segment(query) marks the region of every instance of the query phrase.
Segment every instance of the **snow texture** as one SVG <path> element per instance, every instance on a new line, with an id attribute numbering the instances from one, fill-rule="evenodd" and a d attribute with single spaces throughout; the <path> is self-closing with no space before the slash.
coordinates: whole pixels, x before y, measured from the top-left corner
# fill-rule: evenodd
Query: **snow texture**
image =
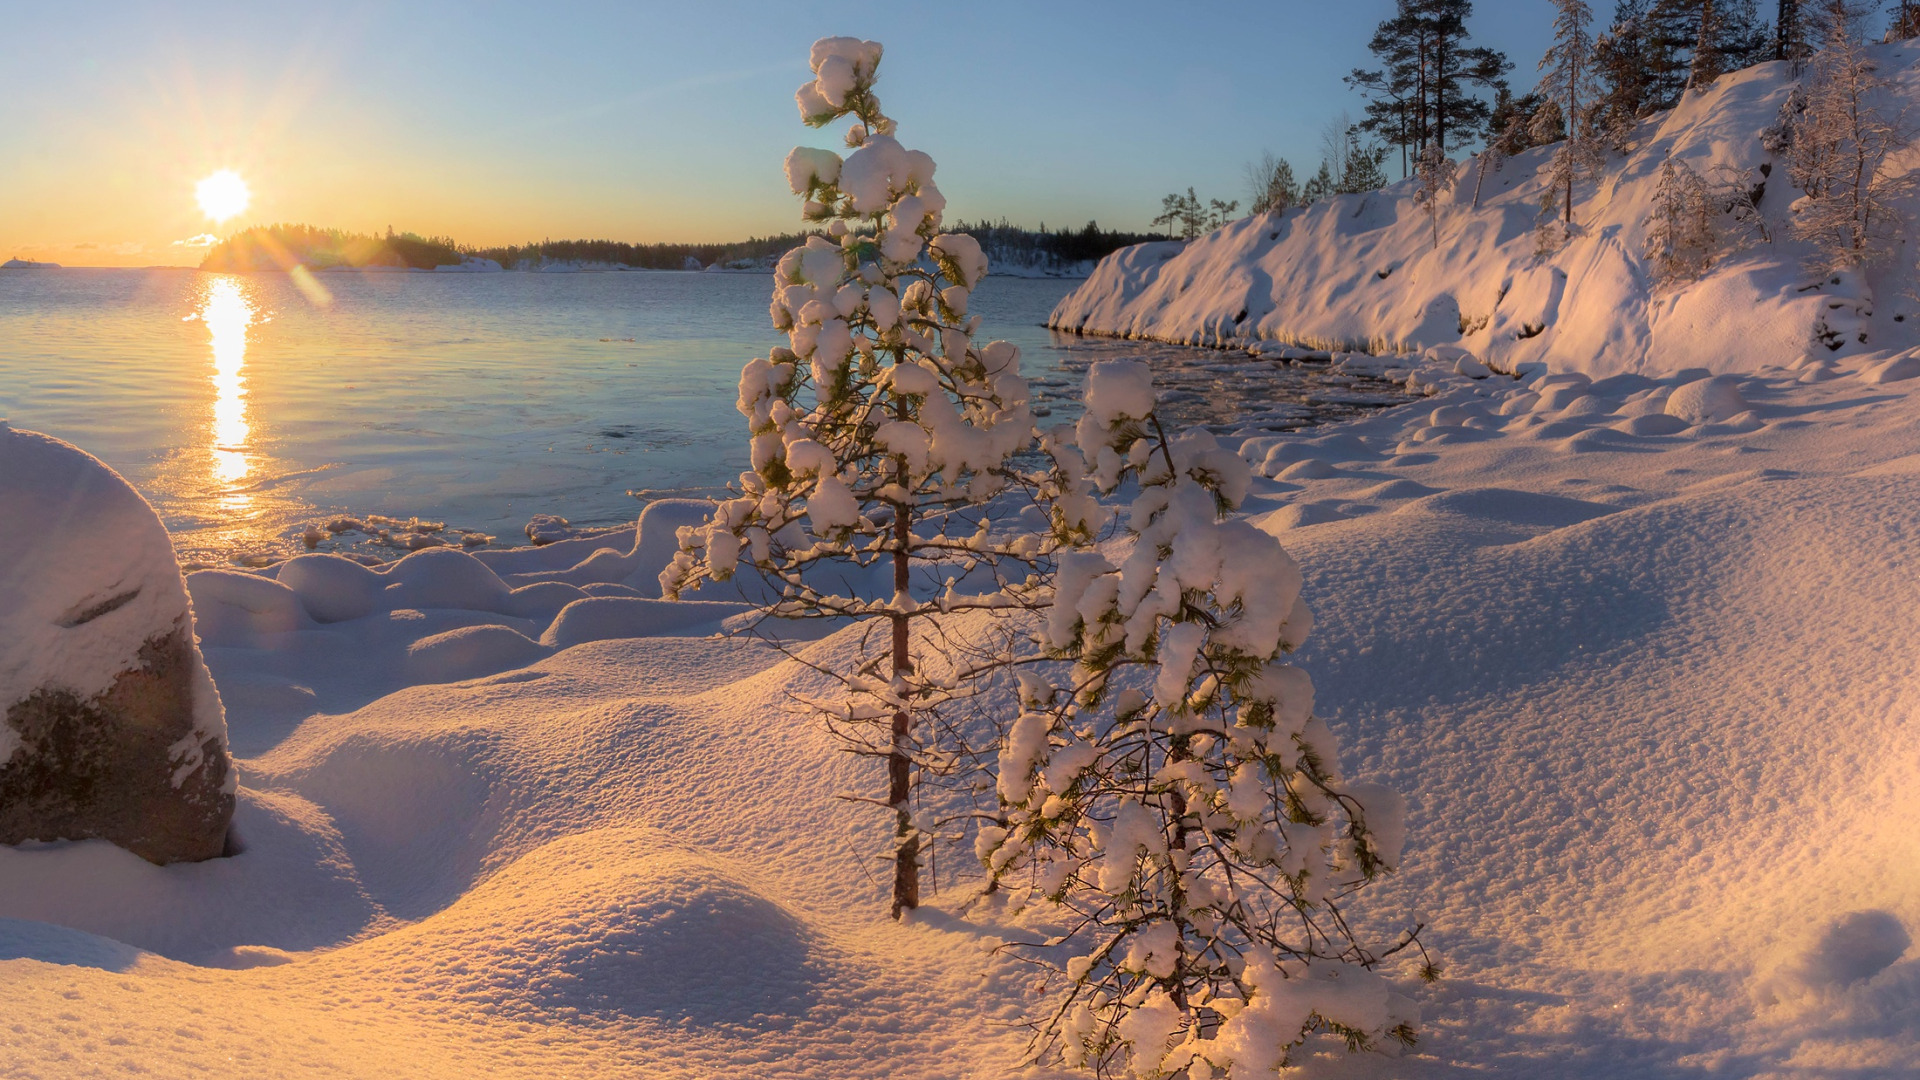
<path id="1" fill-rule="evenodd" d="M 1902 942 L 1920 922 L 1920 884 L 1909 856 L 1920 696 L 1908 651 L 1920 548 L 1920 381 L 1872 385 L 1845 359 L 1835 378 L 1802 383 L 1800 368 L 1770 368 L 1735 382 L 1755 426 L 1731 420 L 1634 433 L 1692 378 L 1474 380 L 1436 372 L 1431 400 L 1330 431 L 1244 441 L 1257 470 L 1244 519 L 1283 535 L 1317 619 L 1300 663 L 1352 774 L 1409 794 L 1400 869 L 1375 888 L 1381 919 L 1417 910 L 1447 972 L 1421 1003 L 1423 1042 L 1401 1059 L 1308 1059 L 1306 1075 L 1418 1078 L 1497 1070 L 1517 1075 L 1906 1077 L 1920 1048 L 1920 962 Z M 657 502 L 634 533 L 468 557 L 506 587 L 422 593 L 478 607 L 406 607 L 389 568 L 371 614 L 322 622 L 321 573 L 285 584 L 312 622 L 206 645 L 242 758 L 237 858 L 160 869 L 98 842 L 0 850 L 0 1035 L 11 1076 L 69 1077 L 81 1061 L 183 1078 L 218 1068 L 297 1076 L 636 1075 L 1013 1076 L 1027 979 L 982 949 L 1020 930 L 990 908 L 959 916 L 965 871 L 943 861 L 935 904 L 903 927 L 885 917 L 885 887 L 862 870 L 886 839 L 870 815 L 835 798 L 867 774 L 786 700 L 813 677 L 769 652 L 722 640 L 674 635 L 539 645 L 565 606 L 609 588 L 643 593 L 704 505 Z M 810 647 L 831 663 L 859 647 L 843 635 Z M 1254 1030 L 1290 1019 L 1249 1012 L 1223 1039 Z"/>

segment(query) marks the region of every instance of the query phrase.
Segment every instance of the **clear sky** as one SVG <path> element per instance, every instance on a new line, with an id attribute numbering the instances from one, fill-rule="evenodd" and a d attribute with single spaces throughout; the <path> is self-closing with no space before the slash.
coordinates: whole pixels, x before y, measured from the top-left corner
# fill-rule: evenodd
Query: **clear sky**
<path id="1" fill-rule="evenodd" d="M 1370 59 L 1364 44 L 1392 0 L 1137 3 L 1132 0 L 953 3 L 454 3 L 48 3 L 0 0 L 0 254 L 79 264 L 197 264 L 201 251 L 177 241 L 280 220 L 369 231 L 410 230 L 482 245 L 562 237 L 655 241 L 727 240 L 794 229 L 799 215 L 779 171 L 787 148 L 835 143 L 800 124 L 791 94 L 806 77 L 807 45 L 823 34 L 853 34 L 885 43 L 878 93 L 906 143 L 933 153 L 953 217 L 1145 229 L 1169 190 L 1246 201 L 1243 164 L 1270 148 L 1307 173 L 1317 166 L 1319 131 L 1331 116 L 1361 107 L 1339 78 Z M 1471 27 L 1477 41 L 1509 52 L 1516 91 L 1530 86 L 1552 13 L 1547 0 L 1479 0 Z M 238 171 L 254 192 L 248 211 L 216 228 L 194 203 L 194 183 L 222 167 Z"/>

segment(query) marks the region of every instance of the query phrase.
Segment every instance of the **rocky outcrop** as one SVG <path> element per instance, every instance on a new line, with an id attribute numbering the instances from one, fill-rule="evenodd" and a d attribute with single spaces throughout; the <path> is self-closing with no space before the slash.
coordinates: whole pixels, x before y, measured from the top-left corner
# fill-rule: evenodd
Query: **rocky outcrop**
<path id="1" fill-rule="evenodd" d="M 225 852 L 238 779 L 227 751 L 223 709 L 194 639 L 191 607 L 164 528 L 149 505 L 112 470 L 74 446 L 0 425 L 0 843 L 104 838 L 156 863 L 209 859 Z"/>

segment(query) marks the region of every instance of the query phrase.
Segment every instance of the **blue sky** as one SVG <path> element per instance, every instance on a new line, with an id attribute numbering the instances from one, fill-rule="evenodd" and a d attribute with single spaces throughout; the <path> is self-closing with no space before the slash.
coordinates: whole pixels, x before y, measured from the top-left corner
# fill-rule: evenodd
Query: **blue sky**
<path id="1" fill-rule="evenodd" d="M 631 240 L 726 239 L 793 228 L 798 214 L 779 177 L 787 147 L 832 140 L 800 126 L 791 98 L 814 37 L 852 33 L 887 45 L 878 89 L 905 142 L 933 153 L 952 216 L 1144 229 L 1165 193 L 1181 189 L 1244 202 L 1243 164 L 1270 148 L 1311 172 L 1322 125 L 1361 104 L 1339 78 L 1370 59 L 1364 45 L 1390 1 L 1159 4 L 1055 2 L 947 4 L 335 3 L 307 4 L 50 4 L 2 2 L 0 143 L 0 253 L 131 264 L 198 261 L 179 241 L 210 229 L 191 199 L 192 182 L 218 168 L 236 168 L 255 190 L 253 208 L 225 228 L 283 219 L 372 231 L 392 226 L 482 243 L 583 236 Z M 1552 10 L 1544 0 L 1480 0 L 1471 25 L 1477 41 L 1509 52 L 1517 89 L 1530 85 Z"/>

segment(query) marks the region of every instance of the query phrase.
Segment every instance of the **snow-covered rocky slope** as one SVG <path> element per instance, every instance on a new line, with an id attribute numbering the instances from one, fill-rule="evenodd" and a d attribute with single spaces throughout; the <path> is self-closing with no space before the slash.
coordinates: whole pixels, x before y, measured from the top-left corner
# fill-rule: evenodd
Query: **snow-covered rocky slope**
<path id="1" fill-rule="evenodd" d="M 1317 628 L 1300 657 L 1356 777 L 1386 781 L 1411 797 L 1407 862 L 1371 904 L 1380 915 L 1420 912 L 1447 976 L 1423 1001 L 1425 1040 L 1410 1058 L 1317 1059 L 1305 1075 L 1436 1078 L 1492 1071 L 1523 1076 L 1907 1077 L 1920 1054 L 1920 958 L 1901 954 L 1920 919 L 1920 697 L 1912 635 L 1920 584 L 1920 379 L 1878 384 L 1847 359 L 1831 379 L 1776 367 L 1732 379 L 1466 379 L 1427 368 L 1428 401 L 1332 429 L 1248 440 L 1241 451 L 1261 467 L 1246 511 L 1300 561 Z M 364 577 L 323 561 L 245 586 L 220 575 L 191 582 L 241 770 L 238 857 L 161 869 L 101 842 L 0 849 L 0 1077 L 203 1076 L 1009 1077 L 1027 979 L 985 949 L 1021 922 L 991 905 L 961 912 L 972 870 L 944 852 L 934 905 L 903 926 L 886 919 L 882 817 L 837 797 L 876 779 L 787 703 L 816 685 L 798 663 L 667 620 L 642 593 L 672 530 L 476 556 L 431 550 Z M 831 658 L 855 647 L 846 632 L 811 646 Z"/>
<path id="2" fill-rule="evenodd" d="M 1794 85 L 1786 66 L 1775 62 L 1736 72 L 1639 125 L 1625 154 L 1610 154 L 1603 178 L 1577 187 L 1573 213 L 1584 234 L 1545 261 L 1533 254 L 1547 148 L 1528 151 L 1481 177 L 1475 158 L 1441 202 L 1438 246 L 1410 180 L 1370 194 L 1334 197 L 1302 210 L 1249 217 L 1190 243 L 1151 243 L 1117 251 L 1055 309 L 1050 323 L 1062 329 L 1200 344 L 1270 341 L 1322 349 L 1388 353 L 1454 343 L 1504 371 L 1532 361 L 1593 375 L 1672 372 L 1689 366 L 1739 373 L 1817 353 L 1838 358 L 1920 346 L 1920 301 L 1913 296 L 1915 249 L 1903 240 L 1890 268 L 1835 280 L 1802 269 L 1807 247 L 1788 236 L 1789 207 L 1799 195 L 1761 139 Z M 1669 154 L 1711 181 L 1766 188 L 1759 202 L 1773 239 L 1726 252 L 1705 279 L 1678 287 L 1655 288 L 1643 255 L 1648 211 Z M 1869 49 L 1891 81 L 1887 111 L 1920 113 L 1920 40 Z M 1901 171 L 1920 165 L 1918 147 L 1893 160 Z M 1910 229 L 1920 218 L 1920 197 L 1903 203 Z"/>

